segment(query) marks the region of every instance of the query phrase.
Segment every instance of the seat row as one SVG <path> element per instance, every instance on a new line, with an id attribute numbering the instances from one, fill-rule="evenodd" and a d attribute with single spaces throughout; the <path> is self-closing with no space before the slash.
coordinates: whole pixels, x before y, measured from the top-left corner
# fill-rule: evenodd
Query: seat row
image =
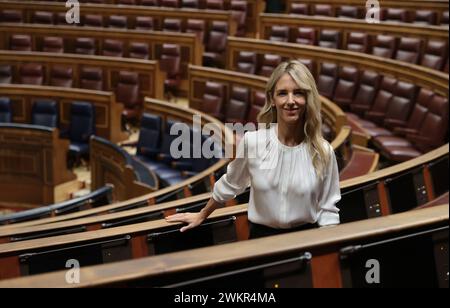
<path id="1" fill-rule="evenodd" d="M 408 154 L 395 155 L 380 145 L 378 147 L 386 156 L 395 161 L 403 161 L 420 155 L 445 143 L 448 128 L 447 119 L 448 103 L 447 99 L 425 88 L 419 88 L 410 82 L 399 80 L 371 71 L 359 71 L 356 67 L 325 62 L 320 65 L 319 71 L 314 74 L 320 94 L 332 100 L 345 111 L 355 130 L 373 138 L 388 136 L 407 137 L 406 128 L 409 142 L 402 142 L 402 146 L 408 146 Z M 236 87 L 231 88 L 229 94 L 221 83 L 211 82 L 206 82 L 200 109 L 226 122 L 255 122 L 255 116 L 265 103 L 264 93 L 256 93 L 249 104 L 249 91 Z M 271 55 L 276 60 L 267 72 L 271 72 L 282 59 L 280 56 Z M 300 60 L 311 70 L 315 66 L 313 60 Z M 422 110 L 424 104 L 430 104 L 430 108 L 425 108 L 423 113 L 419 116 L 416 111 Z M 238 61 L 238 68 L 242 68 Z M 420 138 L 420 144 L 416 143 Z"/>
<path id="2" fill-rule="evenodd" d="M 420 9 L 413 9 L 409 10 L 401 8 L 386 8 L 380 7 L 380 20 L 390 22 L 399 22 L 412 23 L 422 25 L 448 25 L 449 15 L 448 9 L 440 14 L 435 11 Z M 367 10 L 359 7 L 348 5 L 339 6 L 339 9 L 334 9 L 330 4 L 310 4 L 297 2 L 293 2 L 287 11 L 292 14 L 313 15 L 317 16 L 340 17 L 344 18 L 365 19 Z"/>
<path id="3" fill-rule="evenodd" d="M 371 35 L 367 33 L 359 32 L 350 32 L 345 39 L 339 30 L 332 30 L 324 29 L 319 31 L 313 28 L 305 27 L 295 28 L 291 28 L 287 26 L 272 26 L 268 39 L 273 41 L 286 42 L 291 42 L 308 45 L 314 45 L 329 48 L 340 49 L 344 49 L 357 52 L 367 53 L 386 58 L 389 58 L 429 67 L 438 70 L 446 70 L 448 73 L 448 45 L 447 41 L 439 40 L 429 40 L 425 42 L 418 38 L 408 37 L 396 37 L 389 35 L 381 34 Z"/>
<path id="4" fill-rule="evenodd" d="M 412 83 L 396 79 L 389 76 L 384 76 L 372 71 L 358 71 L 355 67 L 347 66 L 338 66 L 333 63 L 322 63 L 317 79 L 318 87 L 321 94 L 331 99 L 347 112 L 347 117 L 355 130 L 362 132 L 373 139 L 373 143 L 381 152 L 385 156 L 394 161 L 401 162 L 421 155 L 445 143 L 448 138 L 447 134 L 448 130 L 448 99 L 432 92 L 425 88 L 419 88 Z M 389 136 L 388 143 L 383 136 Z M 401 145 L 402 149 L 392 147 Z M 394 140 L 390 136 L 395 136 Z"/>
<path id="5" fill-rule="evenodd" d="M 79 73 L 79 81 L 75 80 L 73 68 L 68 66 L 53 65 L 47 75 L 44 65 L 35 63 L 24 63 L 18 68 L 8 65 L 0 65 L 0 84 L 10 84 L 12 83 L 38 85 L 48 85 L 60 87 L 72 87 L 77 83 L 80 88 L 100 91 L 105 90 L 105 78 L 102 68 L 96 67 L 83 67 Z M 139 117 L 142 101 L 140 95 L 140 87 L 139 74 L 135 72 L 125 71 L 119 71 L 117 78 L 117 82 L 114 88 L 117 101 L 124 104 L 123 118 L 127 121 L 132 121 Z M 14 74 L 14 69 L 18 69 L 18 79 L 13 78 Z"/>
<path id="6" fill-rule="evenodd" d="M 90 136 L 95 134 L 95 108 L 91 103 L 85 102 L 73 101 L 70 108 L 70 121 L 69 126 L 66 130 L 61 130 L 61 137 L 70 139 L 68 166 L 71 167 L 83 157 L 87 157 L 89 153 L 89 140 Z M 57 102 L 49 99 L 36 99 L 33 104 L 31 119 L 31 125 L 45 126 L 55 128 L 59 128 L 60 111 Z M 9 97 L 0 97 L 0 123 L 13 123 L 13 105 Z"/>
<path id="7" fill-rule="evenodd" d="M 209 146 L 214 155 L 212 158 L 206 157 L 203 153 L 198 157 L 194 157 L 194 134 L 201 134 L 201 148 L 204 148 L 204 142 L 210 142 L 207 136 L 190 128 L 189 134 L 183 135 L 183 129 L 176 126 L 181 123 L 172 120 L 168 120 L 164 122 L 160 116 L 147 113 L 143 113 L 141 118 L 139 135 L 137 143 L 125 143 L 121 146 L 131 146 L 136 147 L 136 158 L 144 164 L 158 176 L 162 187 L 174 185 L 205 170 L 222 158 L 222 153 L 217 143 L 213 143 Z M 176 151 L 189 155 L 177 158 L 172 151 Z M 176 148 L 173 146 L 174 141 L 180 145 Z M 183 149 L 184 146 L 189 146 L 189 149 Z"/>
<path id="8" fill-rule="evenodd" d="M 91 55 L 100 55 L 116 57 L 124 57 L 142 59 L 160 58 L 167 54 L 173 52 L 171 47 L 169 52 L 164 44 L 156 51 L 151 50 L 148 43 L 140 42 L 130 42 L 128 44 L 122 40 L 116 39 L 105 39 L 100 41 L 90 37 L 80 36 L 74 39 L 54 36 L 45 36 L 36 42 L 36 50 L 33 50 L 33 39 L 31 35 L 23 34 L 14 34 L 9 38 L 8 47 L 9 50 L 23 51 L 42 51 L 46 52 L 71 53 Z M 208 66 L 223 67 L 224 63 L 228 29 L 228 23 L 220 21 L 213 21 L 208 36 L 206 30 L 204 21 L 200 20 L 191 20 L 188 24 L 189 28 L 181 28 L 181 20 L 171 19 L 167 19 L 164 30 L 165 31 L 195 33 L 205 42 L 205 50 L 203 54 L 203 65 Z M 178 52 L 177 56 L 182 55 Z"/>

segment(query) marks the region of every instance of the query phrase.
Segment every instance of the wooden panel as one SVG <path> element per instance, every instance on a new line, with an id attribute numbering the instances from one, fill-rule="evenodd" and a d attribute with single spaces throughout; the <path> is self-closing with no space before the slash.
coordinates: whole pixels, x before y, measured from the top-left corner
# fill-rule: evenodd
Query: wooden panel
<path id="1" fill-rule="evenodd" d="M 75 175 L 71 171 L 67 169 L 67 162 L 66 158 L 70 141 L 59 139 L 59 129 L 41 129 L 29 127 L 21 127 L 19 123 L 14 128 L 14 124 L 10 125 L 5 124 L 0 127 L 0 200 L 8 202 L 18 202 L 36 204 L 49 204 L 54 203 L 54 190 L 57 185 L 75 179 Z"/>
<path id="2" fill-rule="evenodd" d="M 311 262 L 313 282 L 313 288 L 342 288 L 342 280 L 338 253 L 331 253 L 313 257 Z"/>

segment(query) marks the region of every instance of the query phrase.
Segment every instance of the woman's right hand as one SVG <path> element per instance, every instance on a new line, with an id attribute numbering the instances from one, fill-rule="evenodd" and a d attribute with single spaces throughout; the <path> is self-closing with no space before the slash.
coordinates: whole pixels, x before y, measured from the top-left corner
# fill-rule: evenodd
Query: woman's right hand
<path id="1" fill-rule="evenodd" d="M 205 219 L 204 214 L 200 212 L 198 213 L 191 213 L 187 212 L 189 213 L 181 213 L 168 216 L 165 218 L 167 222 L 182 222 L 187 223 L 187 225 L 181 228 L 179 232 L 183 232 L 189 229 L 199 226 Z"/>

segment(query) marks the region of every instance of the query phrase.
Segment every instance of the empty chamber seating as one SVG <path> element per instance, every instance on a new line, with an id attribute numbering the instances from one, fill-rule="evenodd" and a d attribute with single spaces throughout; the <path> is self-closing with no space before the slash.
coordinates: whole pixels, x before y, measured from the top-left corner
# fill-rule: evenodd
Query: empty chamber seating
<path id="1" fill-rule="evenodd" d="M 55 66 L 51 68 L 50 75 L 50 85 L 54 86 L 63 87 L 72 87 L 73 83 L 73 71 L 72 67 L 60 66 Z"/>
<path id="2" fill-rule="evenodd" d="M 213 21 L 211 31 L 205 47 L 205 51 L 203 55 L 203 65 L 213 67 L 223 67 L 225 60 L 224 56 L 227 41 L 228 27 L 227 22 Z"/>
<path id="3" fill-rule="evenodd" d="M 74 101 L 71 105 L 70 112 L 70 122 L 67 134 L 70 141 L 69 154 L 69 167 L 73 166 L 74 163 L 78 163 L 81 158 L 83 157 L 87 158 L 89 151 L 89 140 L 91 135 L 95 134 L 95 108 L 91 103 Z"/>
<path id="4" fill-rule="evenodd" d="M 249 88 L 237 86 L 233 86 L 231 91 L 230 99 L 227 105 L 225 117 L 225 123 L 244 123 L 247 115 L 248 106 L 249 104 L 250 92 Z"/>
<path id="5" fill-rule="evenodd" d="M 44 70 L 42 65 L 40 64 L 31 63 L 27 63 L 20 66 L 20 83 L 24 84 L 39 85 L 43 85 L 44 81 Z"/>
<path id="6" fill-rule="evenodd" d="M 273 70 L 282 62 L 282 60 L 281 56 L 274 54 L 264 54 L 262 59 L 261 64 L 259 71 L 259 75 L 260 75 L 268 77 L 272 74 Z"/>
<path id="7" fill-rule="evenodd" d="M 265 97 L 265 93 L 263 92 L 256 91 L 253 95 L 253 100 L 251 104 L 249 109 L 247 121 L 255 124 L 256 125 L 258 121 L 257 122 L 257 117 L 260 112 L 264 106 L 266 98 Z"/>
<path id="8" fill-rule="evenodd" d="M 8 84 L 12 83 L 12 69 L 10 65 L 0 65 L 0 84 Z"/>
<path id="9" fill-rule="evenodd" d="M 103 88 L 103 73 L 101 68 L 95 67 L 84 67 L 81 69 L 80 76 L 80 87 L 88 89 L 101 91 Z"/>
<path id="10" fill-rule="evenodd" d="M 11 102 L 9 98 L 7 97 L 0 97 L 0 123 L 8 123 L 12 122 L 12 111 Z"/>
<path id="11" fill-rule="evenodd" d="M 33 104 L 32 111 L 31 119 L 33 125 L 38 125 L 50 127 L 55 127 L 55 128 L 59 126 L 59 114 L 58 105 L 56 101 L 48 99 L 36 99 Z"/>
<path id="12" fill-rule="evenodd" d="M 32 51 L 31 35 L 30 37 L 30 35 L 14 34 L 13 34 L 10 39 L 10 44 L 9 48 L 10 50 L 21 51 Z"/>
<path id="13" fill-rule="evenodd" d="M 165 91 L 169 93 L 176 95 L 180 85 L 181 81 L 181 73 L 180 69 L 181 61 L 181 49 L 179 45 L 175 44 L 163 44 L 162 48 L 162 52 L 160 61 L 160 65 L 161 69 L 167 73 L 167 77 L 164 83 Z"/>
<path id="14" fill-rule="evenodd" d="M 140 92 L 139 81 L 139 77 L 138 73 L 134 72 L 126 71 L 119 71 L 118 81 L 115 92 L 117 102 L 124 104 L 124 110 L 122 114 L 125 121 L 136 121 L 140 113 L 141 106 L 141 102 L 139 94 Z"/>
<path id="15" fill-rule="evenodd" d="M 414 158 L 435 148 L 441 145 L 445 142 L 445 137 L 448 132 L 448 100 L 445 98 L 435 94 L 428 105 L 428 111 L 421 124 L 417 134 L 406 134 L 406 138 L 392 136 L 388 137 L 379 138 L 373 142 L 380 150 L 384 156 L 393 161 L 402 162 Z"/>
<path id="16" fill-rule="evenodd" d="M 205 90 L 203 96 L 203 100 L 200 106 L 200 110 L 208 114 L 221 120 L 223 120 L 222 108 L 224 101 L 224 85 L 216 82 L 207 81 L 205 85 Z"/>
<path id="17" fill-rule="evenodd" d="M 250 74 L 255 74 L 256 72 L 257 60 L 257 56 L 255 52 L 242 51 L 238 53 L 237 62 L 237 70 L 240 72 Z"/>
<path id="18" fill-rule="evenodd" d="M 321 63 L 321 67 L 317 81 L 317 85 L 319 93 L 327 98 L 332 99 L 337 81 L 338 69 L 337 65 L 333 63 Z"/>
<path id="19" fill-rule="evenodd" d="M 62 38 L 60 37 L 51 37 L 45 36 L 43 42 L 43 46 L 42 51 L 47 52 L 59 53 L 63 53 L 64 51 L 64 43 Z"/>

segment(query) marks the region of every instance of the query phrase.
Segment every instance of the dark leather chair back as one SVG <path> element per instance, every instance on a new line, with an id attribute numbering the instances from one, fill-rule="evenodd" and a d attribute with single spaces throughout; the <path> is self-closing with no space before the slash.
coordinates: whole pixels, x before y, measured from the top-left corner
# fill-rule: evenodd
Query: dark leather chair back
<path id="1" fill-rule="evenodd" d="M 250 107 L 248 115 L 247 121 L 252 123 L 257 124 L 257 117 L 261 110 L 265 104 L 265 100 L 266 100 L 264 92 L 256 91 L 253 96 L 253 101 Z"/>
<path id="2" fill-rule="evenodd" d="M 44 72 L 43 67 L 41 64 L 31 63 L 26 63 L 20 66 L 20 83 L 24 84 L 39 85 L 43 85 L 44 79 Z"/>
<path id="3" fill-rule="evenodd" d="M 12 69 L 10 65 L 0 65 L 0 84 L 11 84 L 12 82 Z"/>
<path id="4" fill-rule="evenodd" d="M 103 76 L 102 69 L 97 67 L 84 67 L 81 69 L 80 76 L 80 87 L 82 88 L 100 91 L 102 91 L 103 87 Z"/>
<path id="5" fill-rule="evenodd" d="M 161 133 L 161 117 L 152 114 L 144 113 L 141 118 L 141 122 L 138 141 L 137 146 L 137 154 L 140 155 L 155 156 L 150 154 L 154 154 L 158 151 L 160 147 Z"/>
<path id="6" fill-rule="evenodd" d="M 344 108 L 348 108 L 353 101 L 356 91 L 358 87 L 359 77 L 359 72 L 356 67 L 346 66 L 340 66 L 338 74 L 338 79 L 335 90 L 333 101 Z"/>
<path id="7" fill-rule="evenodd" d="M 224 85 L 216 82 L 207 81 L 205 85 L 205 90 L 203 95 L 203 99 L 200 110 L 215 117 L 221 119 L 223 114 L 221 113 L 224 99 Z"/>
<path id="8" fill-rule="evenodd" d="M 147 16 L 138 16 L 136 17 L 135 28 L 137 30 L 153 30 L 154 26 L 154 22 L 153 17 Z"/>
<path id="9" fill-rule="evenodd" d="M 53 66 L 50 72 L 50 85 L 60 87 L 66 87 L 71 88 L 73 84 L 73 71 L 72 67 L 58 66 Z"/>
<path id="10" fill-rule="evenodd" d="M 339 49 L 340 47 L 340 32 L 336 30 L 321 30 L 320 33 L 318 45 L 322 47 L 328 48 Z"/>
<path id="11" fill-rule="evenodd" d="M 381 35 L 381 34 L 376 36 L 373 44 L 372 53 L 373 55 L 382 57 L 387 58 L 393 58 L 396 48 L 396 41 L 395 37 L 387 35 Z"/>
<path id="12" fill-rule="evenodd" d="M 364 53 L 367 53 L 369 48 L 369 39 L 367 34 L 365 33 L 356 32 L 352 32 L 348 34 L 347 41 L 347 45 L 346 49 L 352 51 Z"/>
<path id="13" fill-rule="evenodd" d="M 429 40 L 426 45 L 420 64 L 427 67 L 438 70 L 442 69 L 446 60 L 448 57 L 448 45 L 446 41 L 438 40 Z"/>
<path id="14" fill-rule="evenodd" d="M 75 53 L 79 54 L 94 55 L 96 54 L 96 46 L 95 39 L 91 38 L 81 37 L 75 39 Z"/>
<path id="15" fill-rule="evenodd" d="M 48 99 L 35 99 L 32 109 L 31 121 L 33 125 L 38 125 L 50 127 L 59 127 L 59 116 L 58 105 L 56 101 Z"/>
<path id="16" fill-rule="evenodd" d="M 123 41 L 120 40 L 106 39 L 103 42 L 102 55 L 106 56 L 117 57 L 123 57 L 124 50 L 123 45 Z"/>
<path id="17" fill-rule="evenodd" d="M 12 108 L 10 99 L 7 97 L 0 97 L 0 123 L 11 123 L 12 121 Z"/>
<path id="18" fill-rule="evenodd" d="M 281 56 L 274 54 L 264 54 L 263 57 L 259 71 L 259 75 L 265 76 L 267 77 L 271 76 L 272 73 L 275 68 L 280 64 L 282 60 Z"/>
<path id="19" fill-rule="evenodd" d="M 238 86 L 232 86 L 231 92 L 230 99 L 226 109 L 225 120 L 228 123 L 244 123 L 246 118 L 248 109 L 250 92 L 249 88 Z"/>
<path id="20" fill-rule="evenodd" d="M 290 9 L 290 13 L 293 14 L 309 15 L 309 8 L 308 4 L 304 3 L 300 3 L 292 2 L 291 5 Z"/>
<path id="21" fill-rule="evenodd" d="M 95 134 L 95 108 L 91 103 L 85 102 L 74 101 L 71 105 L 70 114 L 69 137 L 72 142 L 85 143 L 89 143 L 89 139 L 91 135 Z"/>
<path id="22" fill-rule="evenodd" d="M 337 80 L 338 72 L 338 66 L 334 63 L 321 63 L 321 67 L 317 81 L 317 86 L 320 94 L 330 99 L 334 96 L 334 92 Z"/>
<path id="23" fill-rule="evenodd" d="M 316 35 L 316 31 L 314 28 L 303 27 L 299 28 L 298 27 L 297 36 L 295 42 L 299 44 L 310 45 L 316 45 L 317 39 Z"/>
<path id="24" fill-rule="evenodd" d="M 129 48 L 129 58 L 145 59 L 145 60 L 149 59 L 149 47 L 147 43 L 137 42 L 131 42 Z"/>
<path id="25" fill-rule="evenodd" d="M 420 39 L 416 38 L 401 37 L 395 58 L 397 60 L 408 62 L 413 64 L 417 64 L 419 59 L 421 48 L 422 43 Z"/>
<path id="26" fill-rule="evenodd" d="M 30 35 L 14 34 L 13 34 L 10 39 L 10 50 L 21 51 L 32 51 L 31 35 L 30 37 Z"/>
<path id="27" fill-rule="evenodd" d="M 380 85 L 381 77 L 377 72 L 371 71 L 363 71 L 361 75 L 359 87 L 358 88 L 354 99 L 350 106 L 351 111 L 362 116 L 366 111 L 370 110 L 372 105 L 374 101 Z"/>
<path id="28" fill-rule="evenodd" d="M 269 38 L 269 40 L 279 42 L 288 42 L 289 38 L 289 27 L 287 26 L 279 26 L 276 25 L 272 26 Z"/>
<path id="29" fill-rule="evenodd" d="M 45 36 L 43 42 L 43 47 L 42 51 L 45 52 L 60 53 L 64 53 L 64 45 L 63 38 L 61 37 L 57 37 Z"/>
<path id="30" fill-rule="evenodd" d="M 244 51 L 240 51 L 238 55 L 237 62 L 237 70 L 240 72 L 248 74 L 255 74 L 256 70 L 257 60 L 257 56 L 255 52 Z"/>

